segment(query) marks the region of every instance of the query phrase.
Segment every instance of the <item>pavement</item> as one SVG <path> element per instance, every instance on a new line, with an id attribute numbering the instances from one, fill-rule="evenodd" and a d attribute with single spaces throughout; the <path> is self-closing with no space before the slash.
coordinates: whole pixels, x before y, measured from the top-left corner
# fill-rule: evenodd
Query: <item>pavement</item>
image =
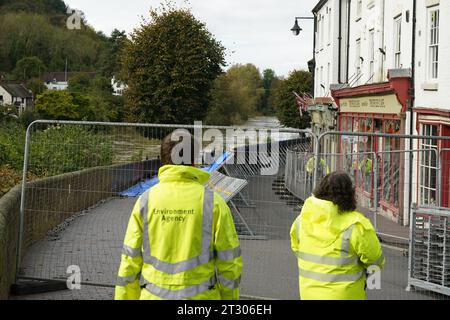
<path id="1" fill-rule="evenodd" d="M 28 249 L 22 265 L 22 276 L 45 279 L 68 279 L 67 268 L 72 265 L 80 266 L 83 283 L 80 290 L 69 290 L 31 295 L 10 297 L 17 300 L 113 300 L 115 281 L 119 264 L 123 238 L 131 211 L 136 199 L 124 198 L 112 198 L 87 212 L 80 215 L 59 229 L 58 233 L 39 242 Z M 255 206 L 240 207 L 241 213 L 251 228 L 259 235 L 265 236 L 267 240 L 241 240 L 244 268 L 242 277 L 241 292 L 243 299 L 272 299 L 295 300 L 299 299 L 297 261 L 290 248 L 289 230 L 293 221 L 298 214 L 298 209 L 288 205 L 272 192 L 271 186 L 275 179 L 270 177 L 257 177 L 250 181 L 248 193 Z M 381 275 L 381 290 L 368 290 L 368 298 L 372 300 L 405 300 L 444 299 L 445 297 L 434 293 L 405 291 L 407 280 L 408 260 L 401 249 L 385 247 L 386 265 Z"/>

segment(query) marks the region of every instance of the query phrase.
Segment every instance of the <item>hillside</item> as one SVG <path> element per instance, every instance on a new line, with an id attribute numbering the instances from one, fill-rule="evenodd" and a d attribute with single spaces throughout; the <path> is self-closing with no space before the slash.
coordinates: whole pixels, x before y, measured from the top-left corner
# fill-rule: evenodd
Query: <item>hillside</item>
<path id="1" fill-rule="evenodd" d="M 42 61 L 43 67 L 39 67 L 40 74 L 46 71 L 64 71 L 67 59 L 69 71 L 83 71 L 100 73 L 109 76 L 117 71 L 117 57 L 118 48 L 115 37 L 110 38 L 88 25 L 83 24 L 81 30 L 68 30 L 66 23 L 69 16 L 64 1 L 58 0 L 0 0 L 0 74 L 6 74 L 10 80 L 31 80 L 19 78 L 25 73 L 21 70 L 15 70 L 18 62 L 24 58 L 37 57 Z M 115 31 L 119 34 L 124 36 L 125 34 Z"/>
<path id="2" fill-rule="evenodd" d="M 0 0 L 0 11 L 15 12 L 21 11 L 37 13 L 44 14 L 66 14 L 66 4 L 61 0 Z"/>

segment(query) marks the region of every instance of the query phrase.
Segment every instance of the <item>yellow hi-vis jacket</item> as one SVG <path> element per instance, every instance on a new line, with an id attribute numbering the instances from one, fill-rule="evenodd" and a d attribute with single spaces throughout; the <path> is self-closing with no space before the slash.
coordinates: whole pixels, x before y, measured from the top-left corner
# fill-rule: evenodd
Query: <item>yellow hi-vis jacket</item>
<path id="1" fill-rule="evenodd" d="M 384 267 L 385 260 L 382 251 L 376 232 L 370 221 L 358 212 L 338 213 L 338 206 L 329 201 L 321 200 L 313 196 L 307 199 L 302 209 L 301 213 L 292 226 L 291 231 L 291 246 L 298 258 L 300 299 L 305 300 L 361 300 L 366 299 L 365 285 L 366 281 L 366 270 L 372 266 Z"/>
<path id="2" fill-rule="evenodd" d="M 233 300 L 239 298 L 240 279 L 242 268 L 242 261 L 240 245 L 230 210 L 223 198 L 203 186 L 210 179 L 210 174 L 197 168 L 185 166 L 163 166 L 159 172 L 159 183 L 140 197 L 134 207 L 125 237 L 115 293 L 115 299 L 120 300 Z"/>
<path id="3" fill-rule="evenodd" d="M 313 155 L 307 162 L 305 166 L 306 171 L 311 174 L 314 173 L 315 162 L 315 158 Z M 320 165 L 321 165 L 324 172 L 326 172 L 327 175 L 330 174 L 330 169 L 325 160 L 325 159 L 322 158 L 320 161 Z"/>

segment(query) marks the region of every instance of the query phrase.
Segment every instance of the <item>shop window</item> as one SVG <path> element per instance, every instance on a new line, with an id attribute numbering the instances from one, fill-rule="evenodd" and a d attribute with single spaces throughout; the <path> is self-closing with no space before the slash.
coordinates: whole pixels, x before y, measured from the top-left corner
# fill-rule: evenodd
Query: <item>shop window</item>
<path id="1" fill-rule="evenodd" d="M 422 151 L 420 158 L 420 178 L 419 182 L 420 196 L 420 201 L 421 205 L 437 205 L 437 176 L 438 170 L 437 165 L 436 152 L 432 151 Z M 420 150 L 438 150 L 438 140 L 434 139 L 424 139 L 420 141 Z M 438 136 L 438 125 L 431 125 L 423 124 L 421 129 L 422 131 L 422 135 L 429 136 Z"/>
<path id="2" fill-rule="evenodd" d="M 400 170 L 400 158 L 401 154 L 395 151 L 400 151 L 400 138 L 383 138 L 383 147 L 381 163 L 382 165 L 382 177 L 381 181 L 382 185 L 382 200 L 386 203 L 398 208 L 399 204 Z M 401 123 L 399 120 L 386 120 L 384 123 L 384 132 L 390 134 L 399 134 Z"/>

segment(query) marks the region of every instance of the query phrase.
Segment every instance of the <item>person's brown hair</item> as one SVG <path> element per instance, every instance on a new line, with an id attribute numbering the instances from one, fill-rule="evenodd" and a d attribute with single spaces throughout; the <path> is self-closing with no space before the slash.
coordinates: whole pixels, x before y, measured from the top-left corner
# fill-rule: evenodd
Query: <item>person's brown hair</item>
<path id="1" fill-rule="evenodd" d="M 186 164 L 183 160 L 182 163 L 176 163 L 176 165 L 194 166 L 198 160 L 195 153 L 196 149 L 199 150 L 199 146 L 197 141 L 192 134 L 184 133 L 181 140 L 175 139 L 175 141 L 172 141 L 172 136 L 177 132 L 175 131 L 168 135 L 162 140 L 161 147 L 161 159 L 162 165 L 174 165 L 172 157 L 172 151 L 178 144 L 183 143 L 190 146 L 190 151 L 189 160 Z M 184 148 L 179 157 L 183 157 Z M 188 141 L 184 141 L 187 137 Z"/>
<path id="2" fill-rule="evenodd" d="M 352 181 L 350 177 L 347 173 L 343 172 L 334 172 L 324 177 L 313 193 L 316 198 L 323 200 L 330 201 L 337 205 L 340 213 L 356 210 L 357 206 L 356 196 L 354 187 Z"/>

